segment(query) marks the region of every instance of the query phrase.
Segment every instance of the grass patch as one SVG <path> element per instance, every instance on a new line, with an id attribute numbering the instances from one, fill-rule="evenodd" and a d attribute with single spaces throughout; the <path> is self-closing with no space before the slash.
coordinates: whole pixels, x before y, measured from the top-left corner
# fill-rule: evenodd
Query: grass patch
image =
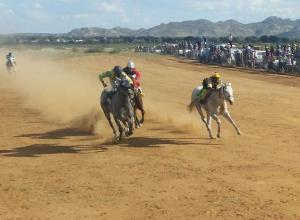
<path id="1" fill-rule="evenodd" d="M 122 50 L 119 48 L 114 48 L 108 53 L 113 54 L 117 54 L 121 52 Z"/>
<path id="2" fill-rule="evenodd" d="M 84 51 L 86 53 L 102 53 L 106 50 L 103 49 L 105 48 L 99 47 L 95 48 L 89 48 Z"/>

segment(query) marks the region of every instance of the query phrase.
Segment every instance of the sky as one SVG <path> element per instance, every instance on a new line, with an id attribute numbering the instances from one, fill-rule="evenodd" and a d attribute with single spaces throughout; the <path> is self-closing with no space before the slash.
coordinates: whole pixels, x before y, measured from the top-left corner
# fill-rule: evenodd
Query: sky
<path id="1" fill-rule="evenodd" d="M 97 27 L 110 28 L 118 26 L 135 29 L 152 27 L 164 23 L 175 21 L 206 19 L 216 22 L 230 19 L 234 19 L 243 23 L 248 23 L 261 21 L 270 16 L 278 16 L 283 18 L 300 19 L 300 0 L 0 0 L 0 33 L 65 33 L 75 28 L 86 27 Z"/>

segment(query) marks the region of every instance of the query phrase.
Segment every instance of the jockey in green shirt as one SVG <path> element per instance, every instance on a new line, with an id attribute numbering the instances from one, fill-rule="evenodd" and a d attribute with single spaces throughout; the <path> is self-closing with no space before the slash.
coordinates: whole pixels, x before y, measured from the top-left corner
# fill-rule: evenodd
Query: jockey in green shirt
<path id="1" fill-rule="evenodd" d="M 221 84 L 220 74 L 216 73 L 211 76 L 212 77 L 206 78 L 204 79 L 202 83 L 203 87 L 199 93 L 200 101 L 200 102 L 204 102 L 205 99 L 210 89 L 218 89 Z"/>
<path id="2" fill-rule="evenodd" d="M 116 81 L 118 79 L 123 80 L 127 80 L 132 85 L 133 83 L 130 77 L 128 77 L 126 73 L 124 73 L 122 68 L 119 66 L 115 66 L 111 71 L 107 71 L 100 74 L 99 75 L 99 79 L 104 87 L 107 87 L 107 85 L 104 81 L 104 78 L 108 78 L 110 79 L 110 83 L 112 87 L 112 88 L 116 88 L 115 80 Z"/>

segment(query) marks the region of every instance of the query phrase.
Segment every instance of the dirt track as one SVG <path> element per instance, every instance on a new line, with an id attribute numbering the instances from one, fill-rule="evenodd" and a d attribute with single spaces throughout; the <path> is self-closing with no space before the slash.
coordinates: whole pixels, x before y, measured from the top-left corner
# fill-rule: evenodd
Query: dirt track
<path id="1" fill-rule="evenodd" d="M 68 57 L 52 54 L 46 62 L 47 54 L 20 52 L 18 56 L 18 76 L 14 78 L 8 77 L 3 69 L 0 73 L 0 176 L 0 219 L 273 219 L 300 219 L 300 121 L 299 117 L 300 101 L 300 78 L 258 74 L 238 70 L 204 66 L 187 61 L 166 57 L 133 54 L 115 55 L 98 55 L 78 57 Z M 100 112 L 98 105 L 98 98 L 101 88 L 96 74 L 118 64 L 126 64 L 128 57 L 132 58 L 143 74 L 143 87 L 146 94 L 145 103 L 147 112 L 145 126 L 118 146 L 109 144 L 110 131 L 103 120 L 95 122 L 95 115 Z M 215 71 L 221 72 L 223 79 L 232 82 L 235 94 L 236 104 L 229 109 L 244 135 L 238 137 L 233 128 L 222 118 L 222 140 L 209 140 L 207 134 L 196 113 L 190 115 L 186 110 L 192 89 L 201 82 L 201 79 Z M 95 134 L 83 131 L 86 126 L 95 125 Z M 39 64 L 32 66 L 31 57 L 39 57 Z"/>

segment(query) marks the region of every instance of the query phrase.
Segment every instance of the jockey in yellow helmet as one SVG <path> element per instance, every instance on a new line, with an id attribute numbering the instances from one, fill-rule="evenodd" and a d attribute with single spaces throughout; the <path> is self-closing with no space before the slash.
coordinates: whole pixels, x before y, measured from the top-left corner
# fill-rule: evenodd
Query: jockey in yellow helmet
<path id="1" fill-rule="evenodd" d="M 211 89 L 218 89 L 220 87 L 221 83 L 220 74 L 218 73 L 214 73 L 213 75 L 208 78 L 205 78 L 202 83 L 203 88 L 201 89 L 199 94 L 200 100 L 200 102 L 205 102 L 205 98 L 206 98 L 208 94 Z"/>
<path id="2" fill-rule="evenodd" d="M 218 73 L 213 74 L 210 78 L 211 84 L 211 88 L 215 89 L 219 89 L 218 88 L 221 84 L 220 74 Z"/>

